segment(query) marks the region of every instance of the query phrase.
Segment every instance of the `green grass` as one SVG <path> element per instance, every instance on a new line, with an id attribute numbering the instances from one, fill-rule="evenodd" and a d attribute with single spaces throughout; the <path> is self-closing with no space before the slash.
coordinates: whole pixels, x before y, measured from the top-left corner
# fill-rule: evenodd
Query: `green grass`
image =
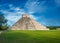
<path id="1" fill-rule="evenodd" d="M 29 30 L 17 30 L 13 31 L 6 31 L 1 34 L 0 35 L 0 43 L 60 43 L 60 31 L 56 30 L 44 31 L 34 30 L 36 31 L 32 30 L 31 31 Z"/>

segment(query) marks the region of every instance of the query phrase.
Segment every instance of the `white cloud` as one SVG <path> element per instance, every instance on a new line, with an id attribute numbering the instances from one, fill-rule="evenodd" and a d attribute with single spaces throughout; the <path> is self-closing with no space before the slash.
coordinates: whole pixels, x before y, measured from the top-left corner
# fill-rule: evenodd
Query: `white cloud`
<path id="1" fill-rule="evenodd" d="M 18 7 L 10 7 L 10 10 L 20 11 L 21 9 Z"/>
<path id="2" fill-rule="evenodd" d="M 39 12 L 40 13 L 46 11 L 47 7 L 42 5 L 45 4 L 46 1 L 38 2 L 38 0 L 34 1 L 32 1 L 28 0 L 25 6 L 25 8 L 27 8 L 30 13 L 30 11 L 33 12 Z"/>
<path id="3" fill-rule="evenodd" d="M 21 17 L 19 16 L 14 16 L 10 15 L 5 18 L 8 19 L 10 21 L 16 21 Z"/>
<path id="4" fill-rule="evenodd" d="M 19 20 L 21 18 L 21 14 L 17 12 L 10 12 L 6 10 L 1 10 L 1 12 L 5 14 L 5 18 L 8 20 L 8 24 L 11 25 L 12 25 L 11 21 L 12 23 L 13 21 L 13 25 L 17 20 Z"/>
<path id="5" fill-rule="evenodd" d="M 38 17 L 34 17 L 36 16 L 30 14 L 29 16 L 33 19 L 36 20 L 38 19 Z"/>
<path id="6" fill-rule="evenodd" d="M 17 12 L 19 11 L 20 12 L 25 12 L 24 9 L 20 8 L 21 7 L 16 7 L 12 4 L 9 4 L 9 8 L 11 9 L 8 10 L 13 10 Z"/>
<path id="7" fill-rule="evenodd" d="M 12 25 L 16 22 L 22 17 L 20 16 L 16 16 L 8 15 L 10 16 L 6 16 L 7 21 L 8 19 L 8 24 L 11 25 Z"/>
<path id="8" fill-rule="evenodd" d="M 5 18 L 8 20 L 8 24 L 11 25 L 12 21 L 14 23 L 21 18 L 21 15 L 25 13 L 24 10 L 19 8 L 20 7 L 15 7 L 11 4 L 10 6 L 9 4 L 9 9 L 7 10 L 0 10 L 0 12 L 4 13 L 5 14 Z M 13 10 L 13 12 L 10 12 L 10 10 Z"/>

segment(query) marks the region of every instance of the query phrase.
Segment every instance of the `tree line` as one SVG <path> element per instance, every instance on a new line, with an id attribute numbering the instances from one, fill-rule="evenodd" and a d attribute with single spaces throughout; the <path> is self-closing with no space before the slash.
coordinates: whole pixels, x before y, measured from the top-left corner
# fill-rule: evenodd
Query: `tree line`
<path id="1" fill-rule="evenodd" d="M 60 26 L 47 26 L 47 28 L 49 28 L 51 30 L 57 30 L 57 28 L 60 28 Z"/>

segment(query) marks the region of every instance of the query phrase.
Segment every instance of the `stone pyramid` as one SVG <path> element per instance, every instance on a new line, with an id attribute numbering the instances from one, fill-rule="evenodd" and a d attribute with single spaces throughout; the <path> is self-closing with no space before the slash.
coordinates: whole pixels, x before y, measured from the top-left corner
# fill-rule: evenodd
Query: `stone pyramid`
<path id="1" fill-rule="evenodd" d="M 44 26 L 40 24 L 31 18 L 30 19 L 29 15 L 25 14 L 23 14 L 21 19 L 14 24 L 10 29 L 11 30 L 50 30 L 48 29 Z"/>

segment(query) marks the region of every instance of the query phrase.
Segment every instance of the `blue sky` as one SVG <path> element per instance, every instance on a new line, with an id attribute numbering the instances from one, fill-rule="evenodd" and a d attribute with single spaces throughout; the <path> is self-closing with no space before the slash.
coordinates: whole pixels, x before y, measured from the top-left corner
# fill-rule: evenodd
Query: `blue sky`
<path id="1" fill-rule="evenodd" d="M 35 20 L 43 25 L 50 26 L 60 26 L 60 0 L 0 0 L 0 12 L 4 14 L 5 18 L 9 21 L 7 23 L 10 25 L 12 25 L 20 19 L 22 14 L 26 14 L 25 13 L 30 15 L 31 18 L 35 19 Z"/>

